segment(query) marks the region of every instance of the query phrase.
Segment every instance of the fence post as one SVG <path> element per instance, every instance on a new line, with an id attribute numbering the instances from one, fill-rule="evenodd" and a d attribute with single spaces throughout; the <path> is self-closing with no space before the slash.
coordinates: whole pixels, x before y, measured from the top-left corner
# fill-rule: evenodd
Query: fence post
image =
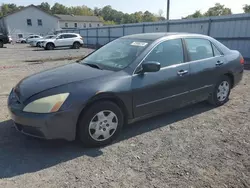
<path id="1" fill-rule="evenodd" d="M 169 32 L 169 21 L 168 21 L 166 26 L 167 28 L 167 32 Z"/>
<path id="2" fill-rule="evenodd" d="M 96 46 L 98 49 L 99 45 L 99 28 L 96 28 L 96 44 L 97 42 Z"/>
<path id="3" fill-rule="evenodd" d="M 123 36 L 125 36 L 125 25 L 123 25 Z"/>
<path id="4" fill-rule="evenodd" d="M 145 24 L 142 24 L 142 32 L 145 33 Z"/>
<path id="5" fill-rule="evenodd" d="M 211 17 L 208 22 L 208 28 L 207 35 L 210 36 L 211 27 L 212 21 Z"/>
<path id="6" fill-rule="evenodd" d="M 88 48 L 88 28 L 86 29 L 87 33 L 86 32 L 87 38 L 86 36 L 87 39 L 87 44 L 86 44 Z"/>
<path id="7" fill-rule="evenodd" d="M 108 27 L 108 33 L 109 43 L 111 41 L 110 32 L 110 27 Z"/>

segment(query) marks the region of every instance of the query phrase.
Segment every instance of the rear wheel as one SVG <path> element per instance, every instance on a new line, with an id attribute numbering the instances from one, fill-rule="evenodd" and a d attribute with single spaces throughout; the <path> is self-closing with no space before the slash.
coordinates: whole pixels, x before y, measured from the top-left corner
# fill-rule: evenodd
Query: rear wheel
<path id="1" fill-rule="evenodd" d="M 4 44 L 3 45 L 3 41 L 0 41 L 0 48 L 3 48 Z"/>
<path id="2" fill-rule="evenodd" d="M 54 50 L 54 44 L 50 43 L 49 42 L 46 46 L 46 50 Z"/>
<path id="3" fill-rule="evenodd" d="M 89 147 L 97 147 L 109 144 L 110 143 L 118 136 L 123 126 L 124 121 L 124 117 L 122 112 L 120 108 L 115 104 L 111 102 L 107 101 L 103 101 L 105 102 L 99 102 L 92 105 L 80 118 L 78 126 L 78 136 L 84 146 Z"/>
<path id="4" fill-rule="evenodd" d="M 74 42 L 73 46 L 71 47 L 74 49 L 79 49 L 81 46 L 82 45 L 78 42 Z"/>
<path id="5" fill-rule="evenodd" d="M 214 105 L 216 106 L 220 106 L 224 104 L 229 100 L 229 96 L 231 91 L 232 85 L 230 78 L 227 76 L 223 76 L 218 82 L 216 85 L 212 94 L 209 98 L 209 102 Z"/>

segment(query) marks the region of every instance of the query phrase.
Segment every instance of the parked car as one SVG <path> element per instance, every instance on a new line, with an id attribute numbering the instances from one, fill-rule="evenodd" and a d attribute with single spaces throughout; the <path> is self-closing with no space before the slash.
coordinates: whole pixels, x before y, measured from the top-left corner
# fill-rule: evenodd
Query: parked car
<path id="1" fill-rule="evenodd" d="M 78 62 L 39 73 L 21 80 L 10 93 L 8 100 L 8 107 L 17 129 L 25 134 L 47 139 L 60 139 L 73 140 L 78 137 L 85 146 L 99 146 L 109 144 L 117 137 L 125 123 L 131 123 L 195 103 L 206 100 L 217 107 L 227 103 L 231 91 L 242 79 L 244 67 L 244 60 L 241 54 L 237 51 L 229 49 L 215 39 L 207 36 L 195 34 L 167 33 L 152 33 L 126 36 L 113 41 L 87 56 Z"/>
<path id="2" fill-rule="evenodd" d="M 26 38 L 20 38 L 16 40 L 16 43 L 26 43 Z"/>
<path id="3" fill-rule="evenodd" d="M 9 41 L 10 45 L 13 41 L 11 37 L 12 36 L 8 36 Z"/>
<path id="4" fill-rule="evenodd" d="M 0 33 L 0 48 L 3 48 L 5 46 L 3 45 L 9 43 L 9 37 L 6 35 L 2 33 Z"/>
<path id="5" fill-rule="evenodd" d="M 83 39 L 79 34 L 73 33 L 64 33 L 57 35 L 57 37 L 45 40 L 41 45 L 45 50 L 53 50 L 55 48 L 65 47 L 69 47 L 75 49 L 79 49 L 83 44 Z"/>
<path id="6" fill-rule="evenodd" d="M 34 40 L 42 39 L 43 37 L 39 35 L 32 35 L 26 38 L 26 43 L 30 43 Z"/>
<path id="7" fill-rule="evenodd" d="M 29 42 L 32 47 L 40 47 L 41 43 L 45 41 L 46 39 L 50 39 L 56 37 L 55 35 L 48 35 L 42 38 L 34 38 L 29 41 L 31 42 Z"/>

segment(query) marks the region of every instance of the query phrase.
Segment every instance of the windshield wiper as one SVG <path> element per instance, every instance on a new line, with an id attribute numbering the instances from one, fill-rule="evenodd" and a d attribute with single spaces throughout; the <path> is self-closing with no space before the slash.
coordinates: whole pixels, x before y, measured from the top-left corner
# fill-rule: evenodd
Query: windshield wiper
<path id="1" fill-rule="evenodd" d="M 83 64 L 91 67 L 94 68 L 101 70 L 103 70 L 99 65 L 91 63 L 83 63 Z"/>

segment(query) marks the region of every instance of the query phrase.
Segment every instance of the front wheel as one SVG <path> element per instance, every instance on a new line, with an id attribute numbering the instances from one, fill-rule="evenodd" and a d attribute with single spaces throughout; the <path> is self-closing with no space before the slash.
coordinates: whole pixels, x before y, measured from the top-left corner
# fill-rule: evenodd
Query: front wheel
<path id="1" fill-rule="evenodd" d="M 99 102 L 92 105 L 80 118 L 78 126 L 78 135 L 80 140 L 83 144 L 84 146 L 89 147 L 97 147 L 109 144 L 110 143 L 118 136 L 123 126 L 124 122 L 124 118 L 123 114 L 121 110 L 117 105 L 113 103 L 108 101 L 103 101 L 105 102 Z"/>
<path id="2" fill-rule="evenodd" d="M 220 106 L 225 104 L 229 99 L 230 91 L 231 93 L 232 84 L 230 78 L 227 76 L 223 76 L 218 82 L 216 85 L 212 94 L 209 98 L 209 102 L 214 105 L 216 106 Z"/>
<path id="3" fill-rule="evenodd" d="M 54 50 L 54 45 L 52 43 L 48 43 L 46 46 L 46 50 Z"/>
<path id="4" fill-rule="evenodd" d="M 0 43 L 0 48 L 3 48 L 4 44 L 1 40 Z"/>

